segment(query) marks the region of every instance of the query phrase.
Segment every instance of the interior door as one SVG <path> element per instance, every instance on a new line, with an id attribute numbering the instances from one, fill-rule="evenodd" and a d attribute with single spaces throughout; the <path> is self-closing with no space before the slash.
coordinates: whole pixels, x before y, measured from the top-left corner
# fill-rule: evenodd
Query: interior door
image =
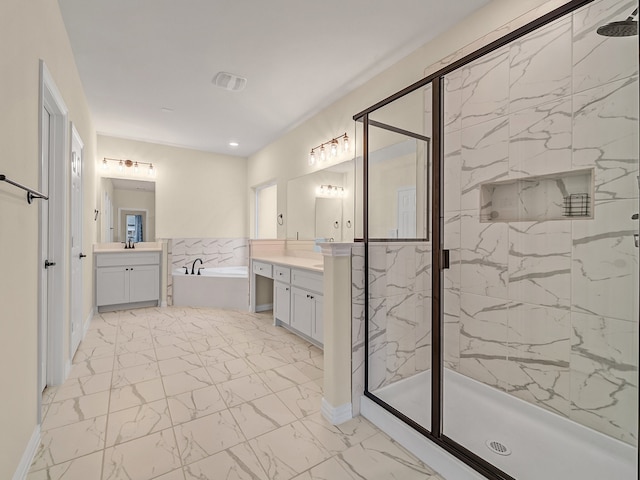
<path id="1" fill-rule="evenodd" d="M 83 143 L 74 126 L 72 132 L 71 165 L 71 281 L 71 347 L 70 358 L 74 355 L 83 336 L 82 315 L 82 298 L 83 294 L 82 271 L 82 260 L 85 256 L 82 252 L 82 232 L 83 228 L 82 221 L 82 159 Z"/>
<path id="2" fill-rule="evenodd" d="M 414 238 L 416 235 L 416 187 L 398 188 L 398 238 Z"/>
<path id="3" fill-rule="evenodd" d="M 44 265 L 49 256 L 49 202 L 39 202 L 41 231 L 40 240 L 40 252 L 39 263 L 40 273 L 39 277 L 40 287 L 40 298 L 39 313 L 40 319 L 39 352 L 39 359 L 40 363 L 39 368 L 39 385 L 40 391 L 45 390 L 47 383 L 48 341 L 48 292 L 49 288 L 48 283 L 48 272 Z M 51 114 L 44 105 L 41 112 L 42 118 L 42 128 L 41 191 L 45 192 L 49 192 L 48 182 L 49 174 Z"/>

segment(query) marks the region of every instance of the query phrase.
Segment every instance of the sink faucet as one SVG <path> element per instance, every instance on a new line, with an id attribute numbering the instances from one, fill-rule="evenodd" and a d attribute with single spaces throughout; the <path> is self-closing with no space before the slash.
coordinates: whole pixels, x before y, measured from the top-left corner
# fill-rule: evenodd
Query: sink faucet
<path id="1" fill-rule="evenodd" d="M 192 275 L 196 274 L 195 273 L 195 266 L 196 262 L 200 261 L 200 264 L 204 264 L 203 263 L 202 259 L 198 258 L 195 260 L 194 261 L 192 265 L 191 274 Z"/>

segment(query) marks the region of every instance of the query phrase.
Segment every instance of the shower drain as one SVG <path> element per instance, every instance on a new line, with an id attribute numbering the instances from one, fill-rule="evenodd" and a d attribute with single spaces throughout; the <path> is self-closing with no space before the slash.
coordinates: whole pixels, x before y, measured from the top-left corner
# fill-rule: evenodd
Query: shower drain
<path id="1" fill-rule="evenodd" d="M 511 454 L 511 450 L 507 446 L 500 442 L 493 440 L 487 440 L 486 445 L 492 452 L 503 456 L 507 456 Z"/>

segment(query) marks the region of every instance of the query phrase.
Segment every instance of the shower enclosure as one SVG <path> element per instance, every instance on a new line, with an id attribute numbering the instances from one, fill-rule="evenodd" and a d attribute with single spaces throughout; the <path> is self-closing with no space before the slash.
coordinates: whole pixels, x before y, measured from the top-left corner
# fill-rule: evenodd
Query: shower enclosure
<path id="1" fill-rule="evenodd" d="M 353 117 L 363 125 L 363 232 L 365 287 L 365 396 L 488 478 L 549 479 L 636 478 L 638 427 L 638 142 L 638 37 L 605 37 L 596 33 L 600 26 L 624 19 L 638 7 L 635 0 L 571 1 L 454 62 Z"/>

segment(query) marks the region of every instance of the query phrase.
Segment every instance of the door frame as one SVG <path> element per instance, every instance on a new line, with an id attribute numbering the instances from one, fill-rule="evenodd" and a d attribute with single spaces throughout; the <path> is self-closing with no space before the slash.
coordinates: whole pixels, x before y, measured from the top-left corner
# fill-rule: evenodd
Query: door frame
<path id="1" fill-rule="evenodd" d="M 71 239 L 69 263 L 70 280 L 69 333 L 69 361 L 73 358 L 79 344 L 84 337 L 86 327 L 83 316 L 83 264 L 81 255 L 83 250 L 83 191 L 84 144 L 74 124 L 71 122 L 71 145 L 69 157 L 72 170 L 76 161 L 75 167 L 78 171 L 79 195 L 74 202 L 74 196 L 70 194 L 70 207 L 71 215 L 70 222 Z M 79 223 L 79 239 L 74 239 L 74 217 Z M 73 262 L 79 262 L 78 269 L 74 274 Z M 74 241 L 79 241 L 75 246 Z M 69 186 L 73 189 L 73 183 Z"/>
<path id="2" fill-rule="evenodd" d="M 68 197 L 68 169 L 67 162 L 70 140 L 67 107 L 44 61 L 40 59 L 39 92 L 39 134 L 40 186 L 49 196 L 48 209 L 40 207 L 40 222 L 48 212 L 49 235 L 47 239 L 40 228 L 40 246 L 48 245 L 48 258 L 43 258 L 42 247 L 39 252 L 38 275 L 38 397 L 41 402 L 40 386 L 43 382 L 42 360 L 46 360 L 46 385 L 60 385 L 67 375 L 64 351 L 64 313 L 68 303 L 68 255 L 65 248 L 68 223 L 67 213 Z M 50 113 L 50 143 L 48 177 L 44 177 L 43 156 L 45 146 L 42 143 L 43 124 L 42 115 L 43 107 Z M 43 268 L 45 260 L 57 263 L 56 267 L 49 270 Z M 42 338 L 42 323 L 47 320 L 47 338 Z M 47 285 L 47 302 L 43 302 L 43 285 Z M 42 359 L 43 349 L 46 343 L 46 359 Z M 48 279 L 45 283 L 45 274 Z"/>

